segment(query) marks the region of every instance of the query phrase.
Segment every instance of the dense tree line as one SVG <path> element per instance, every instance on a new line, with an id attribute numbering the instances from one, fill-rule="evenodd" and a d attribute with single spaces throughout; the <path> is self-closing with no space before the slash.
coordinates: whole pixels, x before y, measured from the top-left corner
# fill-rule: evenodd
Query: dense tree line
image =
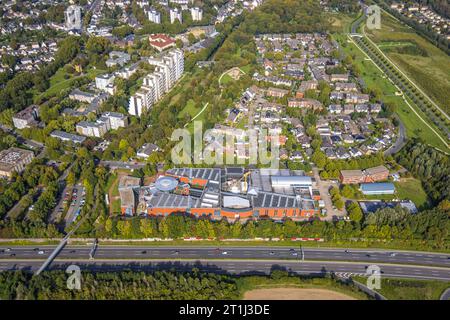
<path id="1" fill-rule="evenodd" d="M 349 13 L 354 13 L 358 11 L 360 7 L 358 1 L 359 0 L 329 0 L 328 2 L 328 6 L 329 6 L 333 9 L 340 11 L 338 12 Z"/>
<path id="2" fill-rule="evenodd" d="M 267 0 L 253 12 L 249 14 L 245 21 L 244 28 L 246 32 L 250 34 L 263 33 L 286 33 L 309 32 L 322 32 L 328 30 L 329 26 L 329 22 L 326 17 L 322 8 L 318 1 L 308 0 L 301 1 L 293 0 Z"/>
<path id="3" fill-rule="evenodd" d="M 68 276 L 64 271 L 46 271 L 36 277 L 27 271 L 0 272 L 0 300 L 52 300 L 61 299 L 66 300 L 79 299 L 92 300 L 127 299 L 164 300 L 217 300 L 236 299 L 240 295 L 236 278 L 226 275 L 209 274 L 198 272 L 194 267 L 193 272 L 180 273 L 165 271 L 158 271 L 151 273 L 126 271 L 118 272 L 102 272 L 94 273 L 88 272 L 82 273 L 81 284 L 81 290 L 69 290 L 66 284 Z"/>
<path id="4" fill-rule="evenodd" d="M 18 72 L 13 78 L 8 81 L 2 90 L 0 90 L 0 111 L 10 108 L 18 111 L 31 104 L 32 95 L 29 89 L 34 88 L 38 91 L 45 91 L 49 86 L 49 78 L 61 67 L 72 60 L 80 52 L 81 38 L 73 36 L 69 36 L 60 42 L 58 50 L 55 56 L 55 60 L 51 63 L 43 67 L 38 71 L 31 75 L 27 72 Z"/>
<path id="5" fill-rule="evenodd" d="M 441 205 L 431 210 L 421 212 L 417 214 L 410 214 L 407 210 L 400 207 L 381 209 L 374 213 L 363 216 L 361 211 L 349 205 L 354 221 L 349 222 L 341 221 L 335 222 L 315 220 L 297 222 L 287 219 L 280 223 L 268 219 L 250 220 L 244 223 L 236 222 L 231 224 L 225 220 L 213 221 L 206 217 L 198 219 L 181 213 L 157 218 L 132 218 L 128 219 L 108 218 L 104 225 L 97 229 L 97 237 L 130 238 L 170 238 L 174 239 L 190 237 L 225 239 L 240 239 L 271 238 L 290 239 L 294 237 L 318 237 L 323 238 L 327 241 L 348 241 L 352 239 L 359 239 L 380 241 L 403 240 L 420 241 L 438 247 L 448 246 L 447 238 L 449 233 L 450 227 L 448 216 L 450 212 L 450 205 L 444 201 Z"/>
<path id="6" fill-rule="evenodd" d="M 12 178 L 12 182 L 6 191 L 0 195 L 0 217 L 3 217 L 12 206 L 30 189 L 39 185 L 44 186 L 49 185 L 56 180 L 59 174 L 53 167 L 44 164 L 43 160 L 38 159 L 33 161 L 32 164 L 28 165 L 25 171 L 20 175 L 16 175 Z"/>
<path id="7" fill-rule="evenodd" d="M 422 184 L 429 197 L 433 200 L 435 204 L 445 199 L 450 200 L 450 177 L 449 156 L 433 148 L 421 141 L 417 140 L 410 140 L 405 147 L 395 156 L 398 163 L 403 166 L 422 181 Z"/>

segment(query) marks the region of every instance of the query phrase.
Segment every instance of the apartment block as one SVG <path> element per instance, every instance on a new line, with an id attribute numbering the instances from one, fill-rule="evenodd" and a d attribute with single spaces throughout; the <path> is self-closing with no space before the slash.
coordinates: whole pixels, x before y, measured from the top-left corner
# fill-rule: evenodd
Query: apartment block
<path id="1" fill-rule="evenodd" d="M 193 7 L 192 9 L 191 7 L 191 16 L 193 21 L 201 21 L 203 17 L 203 10 L 201 8 L 197 7 Z"/>
<path id="2" fill-rule="evenodd" d="M 182 15 L 182 11 L 177 8 L 173 9 L 170 9 L 169 16 L 170 14 L 170 21 L 173 25 L 177 19 L 179 22 L 179 23 L 183 23 Z"/>
<path id="3" fill-rule="evenodd" d="M 13 147 L 6 150 L 0 151 L 0 177 L 6 177 L 8 178 L 12 176 L 13 172 L 20 172 L 24 170 L 26 165 L 30 163 L 34 157 L 34 153 L 31 151 L 23 149 Z"/>
<path id="4" fill-rule="evenodd" d="M 82 122 L 77 123 L 76 127 L 76 131 L 80 134 L 85 136 L 96 137 L 103 137 L 104 134 L 108 131 L 108 127 L 107 122 L 99 121 L 101 122 L 80 121 Z"/>
<path id="5" fill-rule="evenodd" d="M 108 88 L 114 83 L 115 77 L 113 74 L 103 74 L 105 75 L 100 75 L 95 78 L 95 81 L 97 89 L 104 91 L 108 91 Z"/>
<path id="6" fill-rule="evenodd" d="M 14 126 L 18 129 L 23 129 L 29 127 L 37 122 L 36 120 L 38 119 L 39 113 L 39 107 L 35 105 L 32 105 L 14 115 L 12 119 L 13 121 Z"/>
<path id="7" fill-rule="evenodd" d="M 148 60 L 149 64 L 153 65 L 156 67 L 154 72 L 144 77 L 142 86 L 134 95 L 130 97 L 128 112 L 132 115 L 139 116 L 144 112 L 151 108 L 153 104 L 160 100 L 164 93 L 168 92 L 179 78 L 182 76 L 184 69 L 184 59 L 183 52 L 178 49 L 172 49 L 163 55 L 156 57 L 150 57 Z"/>

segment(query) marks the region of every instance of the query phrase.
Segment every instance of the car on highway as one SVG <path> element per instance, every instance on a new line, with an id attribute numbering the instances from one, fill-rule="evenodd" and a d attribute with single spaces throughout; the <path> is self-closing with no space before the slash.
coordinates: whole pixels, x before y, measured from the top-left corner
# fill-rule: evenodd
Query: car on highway
<path id="1" fill-rule="evenodd" d="M 10 254 L 11 257 L 15 257 L 16 255 L 17 254 L 14 253 Z"/>
<path id="2" fill-rule="evenodd" d="M 177 250 L 173 252 L 174 255 L 178 255 L 179 253 L 179 251 Z"/>
<path id="3" fill-rule="evenodd" d="M 145 250 L 141 251 L 141 254 L 147 254 L 147 252 L 148 251 Z"/>
<path id="4" fill-rule="evenodd" d="M 275 252 L 274 251 L 270 251 L 269 254 L 270 255 L 275 255 Z"/>
<path id="5" fill-rule="evenodd" d="M 392 252 L 391 254 L 390 252 L 390 257 L 395 257 L 396 255 L 396 253 Z"/>
<path id="6" fill-rule="evenodd" d="M 45 252 L 43 250 L 39 250 L 38 253 L 39 255 L 43 255 Z"/>
<path id="7" fill-rule="evenodd" d="M 11 248 L 7 248 L 3 251 L 8 252 L 12 251 L 11 250 Z"/>
<path id="8" fill-rule="evenodd" d="M 228 255 L 228 252 L 227 251 L 223 251 L 222 254 L 223 255 Z"/>

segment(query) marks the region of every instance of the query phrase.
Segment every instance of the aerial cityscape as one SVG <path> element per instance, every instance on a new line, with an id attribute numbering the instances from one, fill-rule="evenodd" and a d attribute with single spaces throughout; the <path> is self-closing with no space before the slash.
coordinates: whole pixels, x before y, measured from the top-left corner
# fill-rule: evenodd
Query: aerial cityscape
<path id="1" fill-rule="evenodd" d="M 450 56 L 450 3 L 444 0 L 59 0 L 0 0 L 0 300 L 416 300 L 450 300 Z M 175 303 L 174 314 L 202 315 L 202 309 L 190 310 Z"/>

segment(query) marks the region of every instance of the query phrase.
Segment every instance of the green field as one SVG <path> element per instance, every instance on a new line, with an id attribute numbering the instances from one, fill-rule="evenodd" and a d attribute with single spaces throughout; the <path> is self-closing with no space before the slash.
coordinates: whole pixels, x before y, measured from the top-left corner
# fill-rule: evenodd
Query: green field
<path id="1" fill-rule="evenodd" d="M 444 110 L 448 113 L 450 109 L 448 94 L 450 90 L 450 57 L 444 52 L 439 49 L 422 37 L 414 32 L 414 30 L 403 24 L 391 16 L 383 12 L 381 19 L 381 29 L 377 30 L 370 30 L 366 29 L 366 33 L 403 72 L 418 86 Z M 407 44 L 418 46 L 426 55 L 414 54 L 407 54 L 399 53 L 394 50 L 390 50 L 394 44 L 401 46 Z"/>
<path id="2" fill-rule="evenodd" d="M 111 206 L 111 213 L 116 214 L 120 214 L 121 212 L 121 203 L 120 199 L 116 199 L 112 201 Z"/>
<path id="3" fill-rule="evenodd" d="M 220 83 L 223 84 L 225 84 L 230 82 L 234 80 L 233 79 L 230 75 L 226 74 L 220 79 Z"/>
<path id="4" fill-rule="evenodd" d="M 251 70 L 251 65 L 247 65 L 239 68 L 247 74 L 249 74 L 249 73 Z"/>
<path id="5" fill-rule="evenodd" d="M 236 128 L 241 129 L 245 129 L 248 124 L 248 118 L 244 116 L 240 116 L 239 122 L 236 124 Z"/>
<path id="6" fill-rule="evenodd" d="M 74 80 L 87 76 L 91 79 L 94 80 L 97 75 L 103 73 L 105 70 L 95 69 L 91 69 L 85 73 L 81 75 L 77 76 L 71 76 L 67 79 L 64 78 L 65 72 L 64 68 L 60 68 L 50 79 L 50 87 L 44 92 L 38 96 L 34 97 L 36 98 L 41 97 L 39 98 L 46 97 L 51 97 L 56 95 L 62 91 L 70 87 Z"/>
<path id="7" fill-rule="evenodd" d="M 428 203 L 427 199 L 427 195 L 424 190 L 420 181 L 416 179 L 412 178 L 402 179 L 402 181 L 396 182 L 394 183 L 396 188 L 397 195 L 399 199 L 408 199 L 414 202 L 415 206 L 420 209 L 426 207 Z"/>
<path id="8" fill-rule="evenodd" d="M 344 14 L 338 13 L 330 13 L 331 25 L 331 30 L 332 32 L 343 33 L 349 33 L 350 31 L 350 26 L 352 22 L 356 19 L 356 15 L 352 15 L 352 16 Z"/>
<path id="9" fill-rule="evenodd" d="M 438 300 L 443 292 L 450 287 L 450 282 L 423 280 L 416 280 L 394 279 L 382 279 L 381 285 L 381 289 L 377 291 L 388 299 L 391 300 Z"/>
<path id="10" fill-rule="evenodd" d="M 404 101 L 402 97 L 395 95 L 396 88 L 372 62 L 368 60 L 364 53 L 348 40 L 347 36 L 343 34 L 333 34 L 333 38 L 340 43 L 342 51 L 347 54 L 352 56 L 354 62 L 361 71 L 361 76 L 368 88 L 378 88 L 383 94 L 382 101 L 389 103 L 393 103 L 396 107 L 396 112 L 405 126 L 408 138 L 419 137 L 430 144 L 440 149 L 448 152 L 449 150 L 442 140 L 432 131 L 428 127 L 424 125 L 423 121 L 416 115 Z M 424 113 L 413 105 L 414 110 L 431 126 L 437 130 Z"/>
<path id="11" fill-rule="evenodd" d="M 178 117 L 179 118 L 181 119 L 182 118 L 186 115 L 184 114 L 189 114 L 191 118 L 195 116 L 195 115 L 202 109 L 197 106 L 196 106 L 194 101 L 191 98 L 186 104 L 186 106 L 179 112 Z"/>

